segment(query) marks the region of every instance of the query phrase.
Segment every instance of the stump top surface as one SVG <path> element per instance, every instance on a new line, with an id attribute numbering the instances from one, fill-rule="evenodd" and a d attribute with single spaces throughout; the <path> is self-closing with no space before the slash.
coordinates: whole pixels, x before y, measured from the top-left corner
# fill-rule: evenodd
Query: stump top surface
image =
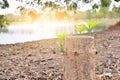
<path id="1" fill-rule="evenodd" d="M 82 38 L 94 39 L 94 37 L 92 36 L 80 35 L 82 36 L 69 36 L 65 38 L 79 38 L 84 39 Z"/>

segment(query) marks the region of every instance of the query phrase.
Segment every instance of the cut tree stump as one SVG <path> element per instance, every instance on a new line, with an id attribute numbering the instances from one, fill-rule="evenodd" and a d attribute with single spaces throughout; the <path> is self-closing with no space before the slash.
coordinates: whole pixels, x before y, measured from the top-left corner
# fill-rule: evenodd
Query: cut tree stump
<path id="1" fill-rule="evenodd" d="M 64 45 L 64 80 L 95 80 L 94 78 L 95 76 L 94 59 L 96 51 L 94 44 L 94 38 L 90 36 L 69 36 L 71 37 L 67 37 L 65 40 Z"/>

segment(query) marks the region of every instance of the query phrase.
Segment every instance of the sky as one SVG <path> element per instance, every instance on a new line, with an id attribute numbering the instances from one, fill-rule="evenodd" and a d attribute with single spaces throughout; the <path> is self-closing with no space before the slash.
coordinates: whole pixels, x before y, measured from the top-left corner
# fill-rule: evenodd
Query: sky
<path id="1" fill-rule="evenodd" d="M 16 8 L 21 5 L 25 6 L 25 4 L 23 3 L 18 2 L 15 0 L 8 0 L 9 5 L 10 4 L 9 8 L 4 9 L 0 9 L 0 14 L 6 14 L 11 13 L 15 13 Z M 92 7 L 91 4 L 84 4 L 81 2 L 78 3 L 80 7 L 81 12 L 82 11 L 88 10 L 93 8 Z M 112 1 L 112 2 L 109 9 L 111 11 L 114 5 L 118 6 L 116 7 L 120 6 L 120 0 L 118 3 L 113 0 Z M 98 3 L 99 5 L 100 1 L 101 0 L 94 0 L 94 3 Z M 28 1 L 30 0 L 26 0 L 24 1 Z M 41 1 L 45 1 L 47 0 L 43 0 Z M 62 2 L 63 0 L 60 1 Z M 76 0 L 71 0 L 74 1 Z M 50 0 L 52 1 L 54 0 Z M 1 1 L 3 0 L 0 0 Z M 92 2 L 92 4 L 93 4 L 93 3 Z"/>

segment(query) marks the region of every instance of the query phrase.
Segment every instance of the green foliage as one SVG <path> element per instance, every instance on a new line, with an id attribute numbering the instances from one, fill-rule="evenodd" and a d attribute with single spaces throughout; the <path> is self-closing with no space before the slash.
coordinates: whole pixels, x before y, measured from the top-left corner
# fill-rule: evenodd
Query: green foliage
<path id="1" fill-rule="evenodd" d="M 106 7 L 101 7 L 100 11 L 99 10 L 99 14 L 100 12 L 103 17 L 104 19 L 106 17 L 108 10 L 108 8 Z"/>
<path id="2" fill-rule="evenodd" d="M 38 4 L 42 4 L 41 0 L 38 0 L 37 3 Z"/>
<path id="3" fill-rule="evenodd" d="M 68 10 L 76 10 L 77 8 L 77 4 L 78 3 L 74 2 L 68 6 Z"/>
<path id="4" fill-rule="evenodd" d="M 100 7 L 99 6 L 98 4 L 94 4 L 92 7 L 92 9 L 96 9 Z"/>
<path id="5" fill-rule="evenodd" d="M 120 0 L 115 0 L 113 1 L 119 2 Z"/>
<path id="6" fill-rule="evenodd" d="M 81 35 L 82 33 L 86 28 L 86 26 L 84 25 L 80 25 L 82 26 L 76 26 L 76 29 Z"/>
<path id="7" fill-rule="evenodd" d="M 102 71 L 103 72 L 101 67 L 99 66 L 97 66 L 96 69 L 100 75 L 101 73 L 102 75 Z"/>
<path id="8" fill-rule="evenodd" d="M 8 25 L 10 25 L 10 22 L 4 19 L 4 15 L 0 15 L 0 28 L 3 28 L 7 26 Z"/>
<path id="9" fill-rule="evenodd" d="M 4 19 L 4 15 L 0 15 L 0 32 L 7 32 L 8 30 L 7 31 L 6 26 L 10 24 L 10 22 Z"/>
<path id="10" fill-rule="evenodd" d="M 112 18 L 120 18 L 120 7 L 114 7 L 111 12 L 112 14 Z M 110 16 L 111 16 L 111 15 L 110 14 Z"/>
<path id="11" fill-rule="evenodd" d="M 114 7 L 113 10 L 115 12 L 120 13 L 120 7 Z"/>
<path id="12" fill-rule="evenodd" d="M 101 6 L 104 7 L 108 7 L 110 5 L 111 1 L 112 0 L 100 0 L 101 2 Z"/>
<path id="13" fill-rule="evenodd" d="M 86 3 L 89 3 L 93 0 L 81 0 Z"/>
<path id="14" fill-rule="evenodd" d="M 86 13 L 86 17 L 89 19 L 93 18 L 92 17 L 92 12 L 89 10 L 87 10 Z"/>
<path id="15" fill-rule="evenodd" d="M 45 2 L 45 6 L 50 7 L 52 7 L 53 2 L 51 1 L 47 2 Z"/>
<path id="16" fill-rule="evenodd" d="M 76 26 L 76 29 L 81 35 L 83 31 L 87 30 L 87 31 L 90 35 L 92 31 L 96 25 L 100 23 L 99 21 L 94 21 L 86 23 L 87 25 Z"/>
<path id="17" fill-rule="evenodd" d="M 59 39 L 60 43 L 59 45 L 61 50 L 63 49 L 63 43 L 65 39 L 65 37 L 70 36 L 70 34 L 62 33 L 63 34 L 58 34 L 57 37 Z"/>
<path id="18" fill-rule="evenodd" d="M 4 9 L 9 7 L 9 4 L 7 0 L 3 0 L 3 3 L 1 3 L 2 6 L 0 7 Z"/>
<path id="19" fill-rule="evenodd" d="M 88 22 L 87 30 L 89 34 L 90 34 L 95 26 L 101 22 L 98 21 L 91 21 L 93 22 Z"/>
<path id="20" fill-rule="evenodd" d="M 4 27 L 4 23 L 5 23 L 4 19 L 4 15 L 0 15 L 0 28 Z"/>

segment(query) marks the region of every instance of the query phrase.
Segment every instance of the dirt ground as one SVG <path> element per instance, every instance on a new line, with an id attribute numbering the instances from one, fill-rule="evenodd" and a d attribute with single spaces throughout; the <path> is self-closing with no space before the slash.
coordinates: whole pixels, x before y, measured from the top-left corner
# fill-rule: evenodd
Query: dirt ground
<path id="1" fill-rule="evenodd" d="M 43 49 L 43 48 L 41 45 L 40 47 L 41 41 L 34 41 L 32 42 L 21 43 L 6 45 L 0 45 L 0 80 L 63 80 L 63 55 L 64 53 L 59 51 L 59 49 L 56 53 L 56 50 L 52 49 L 51 50 Z M 90 36 L 94 36 L 95 38 L 95 44 L 97 51 L 96 57 L 95 60 L 95 70 L 97 78 L 96 80 L 120 80 L 120 31 L 119 29 L 115 29 L 113 30 L 107 30 L 100 32 L 94 33 Z M 47 43 L 43 43 L 43 44 L 47 46 Z"/>

